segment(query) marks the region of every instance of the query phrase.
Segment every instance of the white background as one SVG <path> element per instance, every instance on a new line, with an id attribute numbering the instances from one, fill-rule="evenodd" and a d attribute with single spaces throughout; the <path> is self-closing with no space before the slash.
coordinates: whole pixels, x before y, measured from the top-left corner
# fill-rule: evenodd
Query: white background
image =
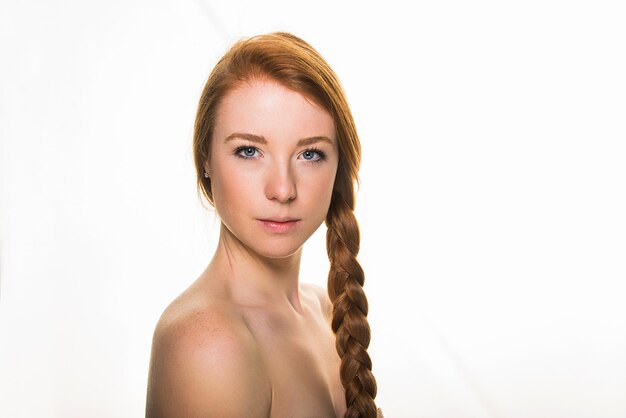
<path id="1" fill-rule="evenodd" d="M 277 30 L 289 30 L 307 40 L 325 56 L 344 84 L 359 128 L 364 152 L 357 212 L 362 231 L 361 261 L 365 270 L 373 337 L 370 350 L 379 387 L 378 401 L 387 417 L 462 418 L 466 417 L 531 418 L 626 417 L 626 14 L 620 1 L 452 1 L 410 2 L 250 1 L 1 1 L 0 17 L 0 417 L 137 417 L 143 415 L 152 330 L 165 306 L 201 273 L 211 257 L 218 231 L 214 214 L 202 208 L 196 194 L 191 149 L 193 117 L 203 83 L 218 57 L 239 37 Z M 305 248 L 302 280 L 325 285 L 326 265 L 322 227 Z"/>

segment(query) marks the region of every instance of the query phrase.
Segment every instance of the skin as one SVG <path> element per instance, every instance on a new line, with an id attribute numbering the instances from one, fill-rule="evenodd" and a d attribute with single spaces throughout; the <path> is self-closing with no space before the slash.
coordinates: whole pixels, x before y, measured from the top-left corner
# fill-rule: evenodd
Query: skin
<path id="1" fill-rule="evenodd" d="M 219 108 L 206 170 L 210 174 L 215 206 L 222 222 L 219 242 L 213 259 L 198 279 L 165 310 L 155 330 L 147 397 L 147 417 L 203 416 L 208 417 L 337 417 L 346 413 L 344 391 L 339 378 L 340 359 L 335 349 L 335 339 L 330 327 L 331 305 L 325 290 L 319 287 L 299 283 L 299 270 L 303 244 L 323 222 L 329 206 L 338 163 L 338 151 L 334 123 L 329 113 L 299 94 L 271 80 L 251 80 L 228 92 Z M 279 220 L 294 219 L 294 225 L 287 232 L 277 232 L 261 220 Z M 307 137 L 312 144 L 298 144 Z M 257 142 L 262 136 L 266 143 Z"/>

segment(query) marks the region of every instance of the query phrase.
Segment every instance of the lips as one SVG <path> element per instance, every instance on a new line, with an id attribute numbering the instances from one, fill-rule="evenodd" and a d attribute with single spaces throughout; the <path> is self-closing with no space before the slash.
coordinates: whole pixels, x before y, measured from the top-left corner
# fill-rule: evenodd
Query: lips
<path id="1" fill-rule="evenodd" d="M 298 219 L 294 218 L 272 218 L 270 219 L 260 219 L 261 221 L 266 222 L 282 223 L 289 222 L 298 221 Z"/>
<path id="2" fill-rule="evenodd" d="M 299 219 L 291 218 L 275 218 L 271 219 L 260 219 L 258 220 L 264 228 L 270 232 L 277 233 L 284 233 L 289 232 L 296 228 L 299 222 Z"/>

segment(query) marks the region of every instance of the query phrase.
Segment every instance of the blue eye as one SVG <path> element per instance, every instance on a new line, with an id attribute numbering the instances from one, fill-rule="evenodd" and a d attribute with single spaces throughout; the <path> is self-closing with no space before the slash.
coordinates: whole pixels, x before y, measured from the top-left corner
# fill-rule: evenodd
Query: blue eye
<path id="1" fill-rule="evenodd" d="M 303 151 L 301 155 L 304 160 L 312 162 L 319 162 L 325 159 L 326 155 L 320 150 L 314 149 L 310 149 Z"/>
<path id="2" fill-rule="evenodd" d="M 241 158 L 248 159 L 255 157 L 255 155 L 258 151 L 258 148 L 251 146 L 240 146 L 242 147 L 238 147 L 235 151 L 235 155 L 236 155 Z"/>

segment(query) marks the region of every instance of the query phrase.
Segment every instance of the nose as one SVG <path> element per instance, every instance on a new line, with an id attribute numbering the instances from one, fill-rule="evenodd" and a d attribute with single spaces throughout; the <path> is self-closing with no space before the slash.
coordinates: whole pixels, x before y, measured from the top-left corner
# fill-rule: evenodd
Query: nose
<path id="1" fill-rule="evenodd" d="M 276 200 L 282 203 L 286 203 L 296 198 L 297 194 L 296 182 L 289 164 L 278 164 L 277 162 L 267 174 L 266 186 L 265 189 L 266 197 L 271 200 Z"/>

